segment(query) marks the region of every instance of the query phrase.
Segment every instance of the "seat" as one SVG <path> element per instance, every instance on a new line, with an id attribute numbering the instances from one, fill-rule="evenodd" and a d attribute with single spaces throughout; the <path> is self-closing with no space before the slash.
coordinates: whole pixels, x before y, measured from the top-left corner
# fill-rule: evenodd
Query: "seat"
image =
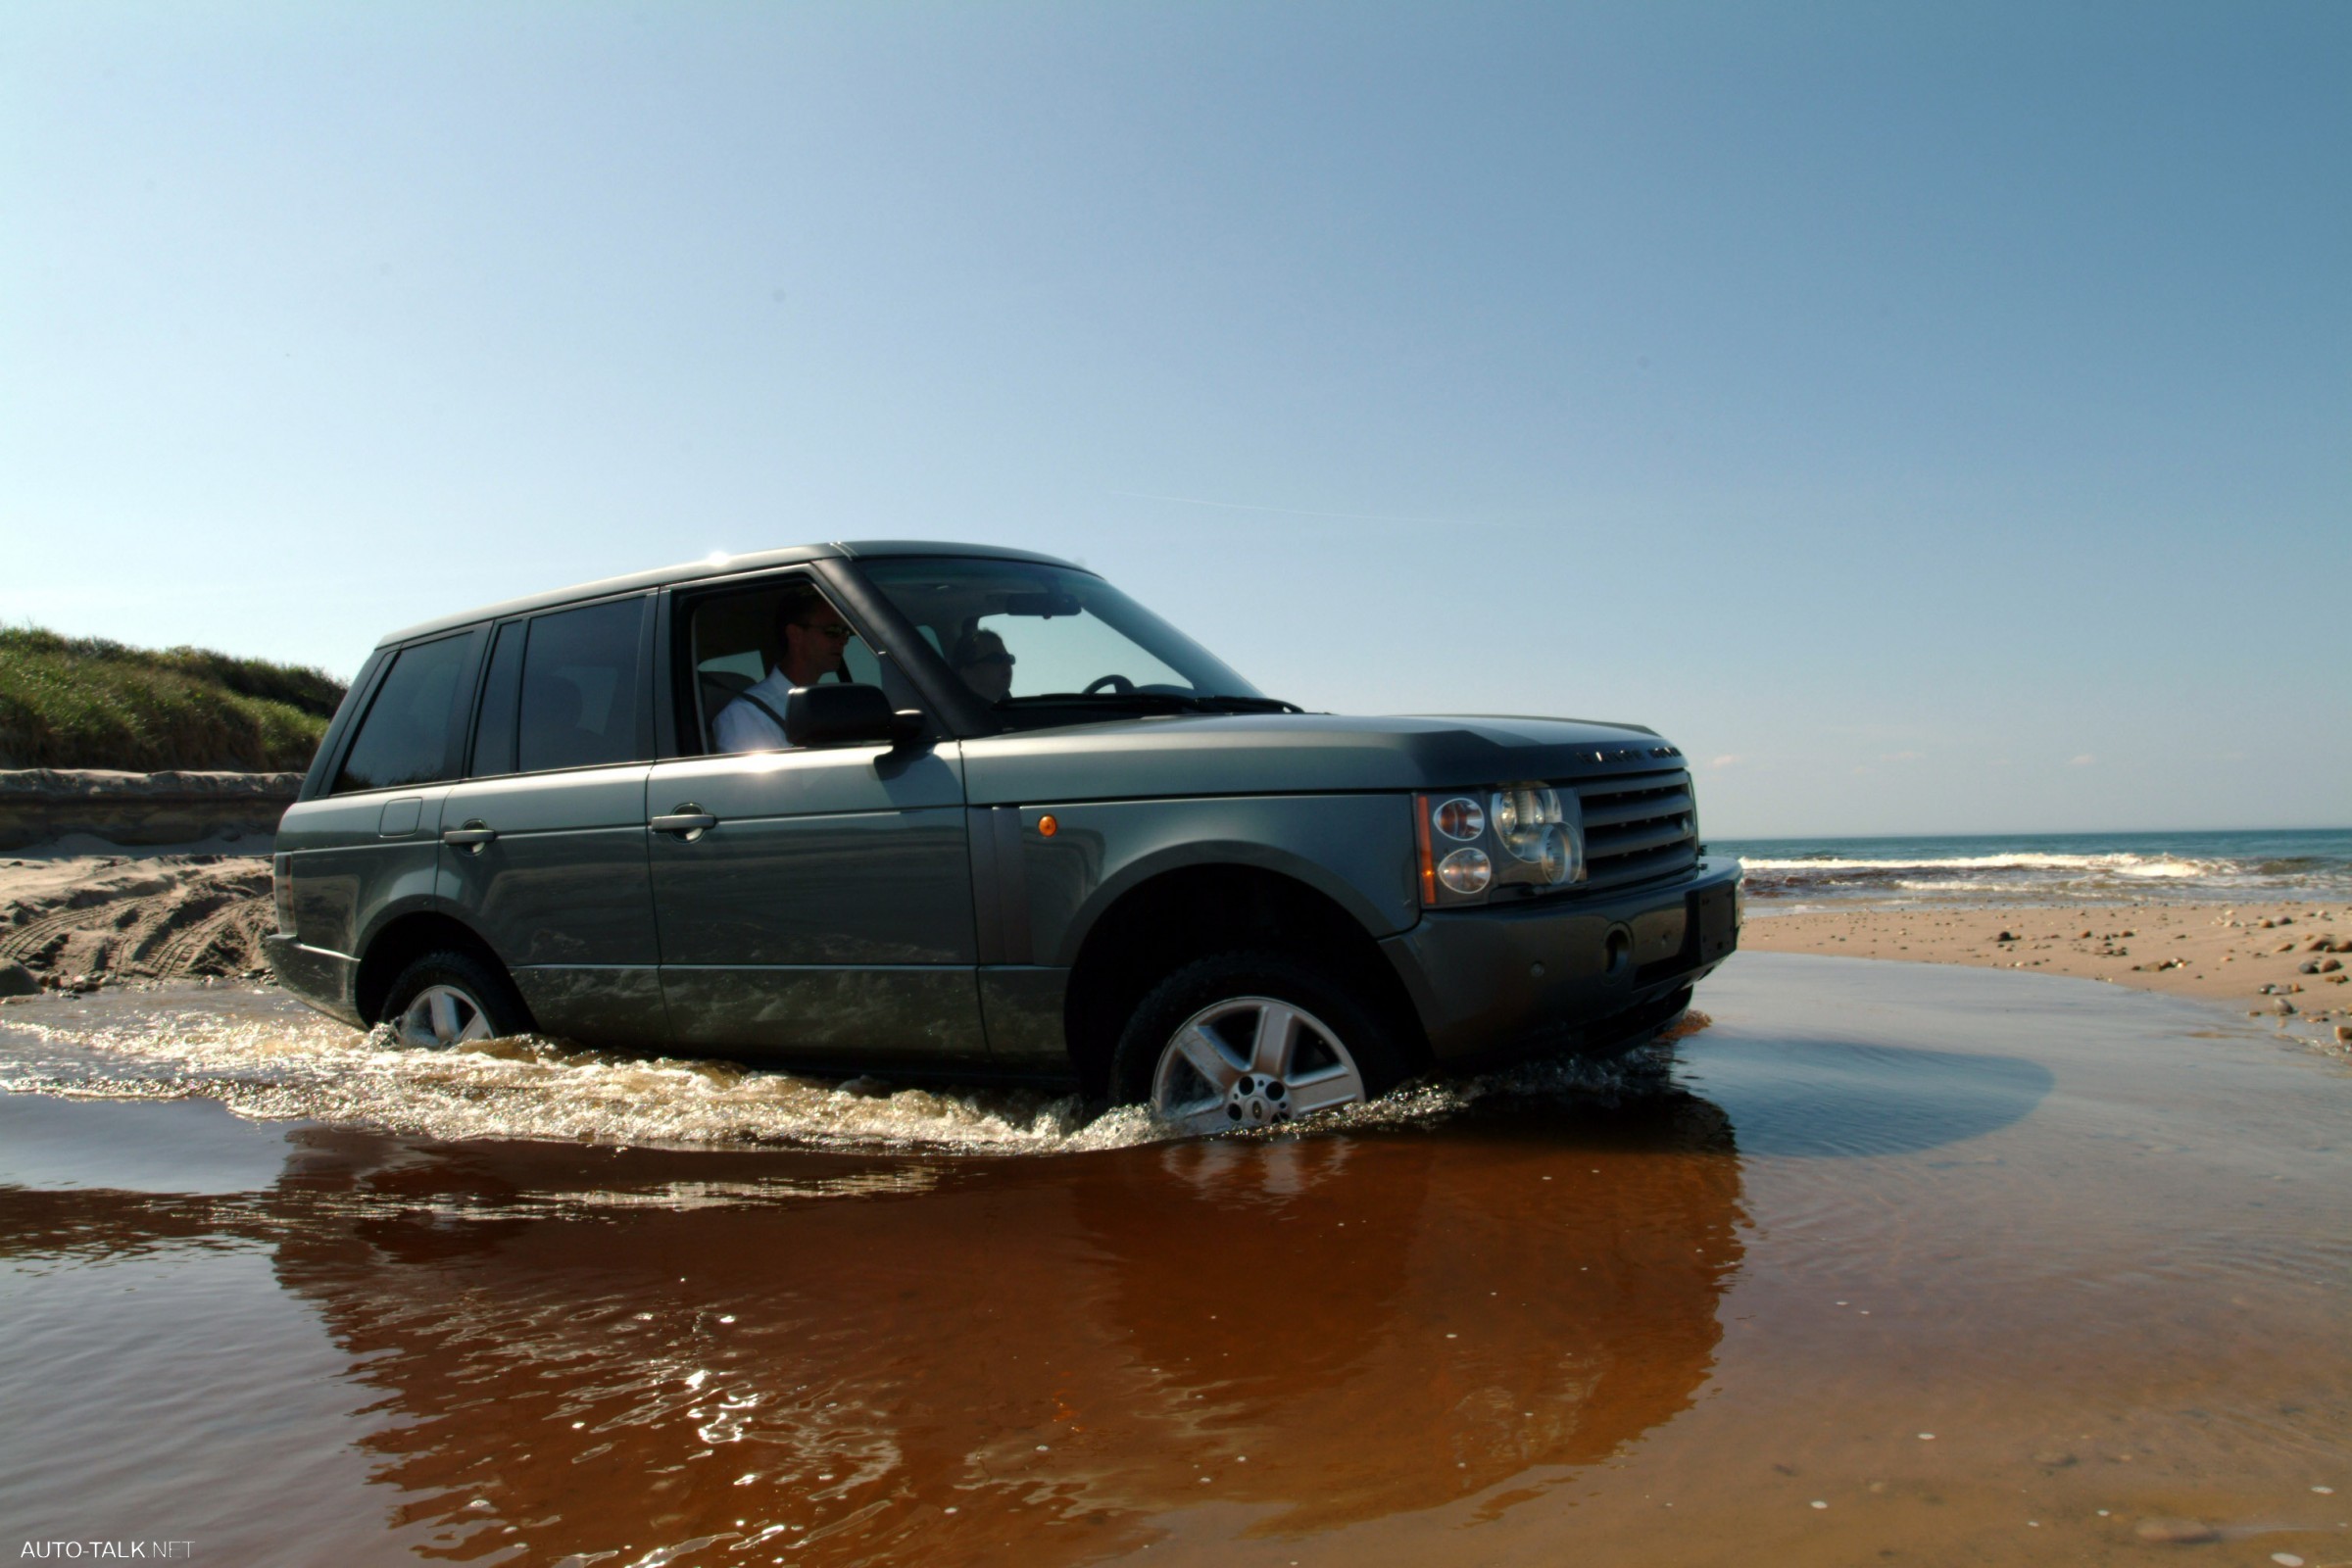
<path id="1" fill-rule="evenodd" d="M 738 672 L 719 670 L 704 670 L 699 672 L 699 680 L 705 744 L 707 749 L 713 745 L 710 729 L 720 711 L 741 693 L 758 683 L 753 677 Z"/>

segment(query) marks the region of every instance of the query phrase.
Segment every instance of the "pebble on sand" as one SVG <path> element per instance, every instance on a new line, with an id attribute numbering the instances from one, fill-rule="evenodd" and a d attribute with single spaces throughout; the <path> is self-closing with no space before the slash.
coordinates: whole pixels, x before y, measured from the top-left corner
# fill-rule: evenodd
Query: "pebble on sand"
<path id="1" fill-rule="evenodd" d="M 2134 1535 L 2140 1540 L 2154 1544 L 2180 1544 L 2209 1543 L 2220 1539 L 2219 1531 L 2201 1522 L 2187 1519 L 2151 1517 L 2140 1520 L 2134 1528 Z"/>

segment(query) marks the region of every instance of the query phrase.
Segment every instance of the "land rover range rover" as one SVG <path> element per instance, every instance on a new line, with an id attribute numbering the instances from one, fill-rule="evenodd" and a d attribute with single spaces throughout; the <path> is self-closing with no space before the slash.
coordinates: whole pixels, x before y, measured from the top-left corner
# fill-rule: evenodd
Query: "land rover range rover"
<path id="1" fill-rule="evenodd" d="M 1657 1031 L 1735 947 L 1740 914 L 1738 864 L 1703 855 L 1690 774 L 1678 749 L 1640 725 L 1501 716 L 1353 717 L 1308 712 L 1265 693 L 1095 573 L 1040 554 L 944 543 L 810 545 L 652 571 L 439 618 L 386 637 L 357 678 L 278 833 L 271 962 L 287 988 L 330 1014 L 427 1046 L 535 1030 L 602 1046 L 727 1056 L 815 1071 L 1073 1080 L 1101 1099 L 1141 1102 L 1197 1131 L 1269 1122 L 1378 1095 L 1406 1076 L 1549 1052 L 1616 1050 Z"/>

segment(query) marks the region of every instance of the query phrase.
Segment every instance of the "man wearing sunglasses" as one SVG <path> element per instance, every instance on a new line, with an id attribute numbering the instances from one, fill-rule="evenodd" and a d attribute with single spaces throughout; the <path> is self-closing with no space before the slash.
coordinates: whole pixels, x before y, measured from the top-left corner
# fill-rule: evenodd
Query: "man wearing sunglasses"
<path id="1" fill-rule="evenodd" d="M 984 700 L 993 703 L 1000 702 L 1009 695 L 1015 661 L 999 634 L 991 630 L 972 628 L 958 640 L 952 663 L 956 674 Z"/>
<path id="2" fill-rule="evenodd" d="M 830 604 L 812 591 L 786 598 L 779 614 L 782 656 L 766 677 L 744 691 L 719 710 L 711 726 L 715 751 L 722 753 L 789 749 L 782 716 L 791 689 L 813 684 L 829 673 L 847 679 L 843 663 L 844 649 L 856 632 Z"/>

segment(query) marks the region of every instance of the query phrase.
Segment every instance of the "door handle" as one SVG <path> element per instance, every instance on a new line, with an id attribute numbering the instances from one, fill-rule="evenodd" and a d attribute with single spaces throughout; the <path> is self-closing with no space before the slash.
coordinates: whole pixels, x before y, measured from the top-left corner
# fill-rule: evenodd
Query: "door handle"
<path id="1" fill-rule="evenodd" d="M 648 825 L 655 831 L 691 836 L 717 825 L 719 818 L 689 804 L 670 813 L 653 816 Z"/>
<path id="2" fill-rule="evenodd" d="M 497 831 L 476 819 L 461 827 L 446 829 L 441 833 L 441 839 L 444 844 L 477 851 L 498 836 Z"/>

